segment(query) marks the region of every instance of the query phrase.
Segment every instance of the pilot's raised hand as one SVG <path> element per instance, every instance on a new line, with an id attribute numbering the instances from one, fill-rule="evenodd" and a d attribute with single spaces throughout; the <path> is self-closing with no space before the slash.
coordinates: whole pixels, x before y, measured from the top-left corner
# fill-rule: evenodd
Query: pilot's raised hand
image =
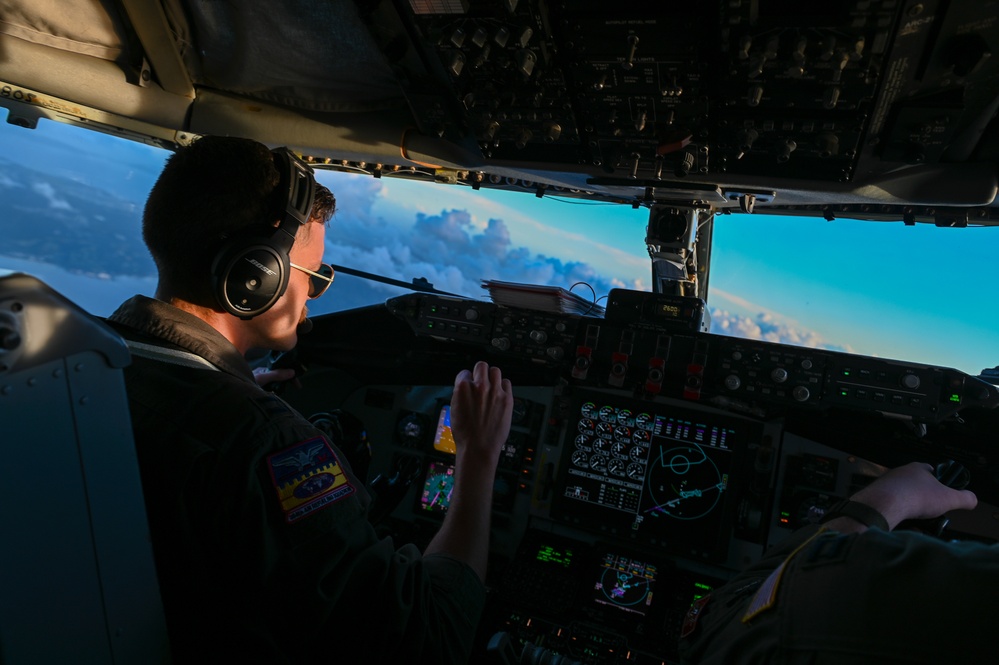
<path id="1" fill-rule="evenodd" d="M 490 366 L 485 362 L 479 361 L 472 370 L 463 370 L 456 376 L 451 405 L 451 425 L 459 457 L 470 455 L 495 463 L 508 436 L 512 417 L 513 395 L 511 382 L 503 377 L 500 368 Z"/>
<path id="2" fill-rule="evenodd" d="M 471 371 L 463 370 L 456 376 L 451 403 L 451 426 L 456 445 L 455 483 L 450 506 L 440 529 L 425 550 L 425 554 L 445 554 L 468 564 L 481 579 L 485 580 L 489 547 L 490 519 L 494 478 L 500 452 L 508 436 L 512 418 L 513 396 L 510 380 L 503 378 L 500 369 L 479 361 Z"/>

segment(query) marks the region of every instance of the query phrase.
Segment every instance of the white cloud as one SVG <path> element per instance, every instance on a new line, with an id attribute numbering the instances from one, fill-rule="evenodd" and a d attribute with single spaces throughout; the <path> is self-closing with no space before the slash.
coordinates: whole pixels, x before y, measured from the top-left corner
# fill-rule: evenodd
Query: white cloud
<path id="1" fill-rule="evenodd" d="M 712 307 L 710 311 L 711 317 L 711 332 L 736 337 L 761 340 L 770 342 L 853 353 L 853 349 L 847 346 L 830 343 L 818 332 L 799 325 L 770 311 L 760 311 L 752 316 L 734 314 L 726 310 Z M 740 298 L 744 304 L 752 304 Z"/>
<path id="2" fill-rule="evenodd" d="M 14 180 L 7 175 L 0 172 L 0 186 L 11 188 L 18 187 L 23 187 L 22 184 Z"/>
<path id="3" fill-rule="evenodd" d="M 31 185 L 32 190 L 47 199 L 51 208 L 59 210 L 72 210 L 72 206 L 64 199 L 58 196 L 54 188 L 51 184 L 44 182 L 37 182 Z"/>
<path id="4" fill-rule="evenodd" d="M 467 215 L 464 221 L 472 230 L 488 233 L 492 220 L 502 220 L 513 242 L 528 243 L 533 251 L 561 256 L 586 256 L 584 260 L 606 272 L 614 271 L 629 274 L 650 271 L 648 259 L 595 240 L 587 235 L 554 227 L 504 202 L 498 197 L 502 192 L 476 191 L 464 186 L 405 181 L 394 176 L 378 179 L 321 172 L 319 179 L 328 184 L 337 196 L 339 209 L 346 215 L 353 214 L 352 206 L 357 205 L 364 215 L 371 215 L 375 199 L 382 199 L 378 206 L 390 206 L 393 218 L 419 215 L 432 216 L 445 207 L 464 211 Z M 598 203 L 565 202 L 554 200 L 539 202 L 551 217 L 553 206 L 565 207 L 560 217 L 571 217 L 575 205 L 603 205 Z M 534 198 L 528 193 L 510 193 L 511 196 Z"/>

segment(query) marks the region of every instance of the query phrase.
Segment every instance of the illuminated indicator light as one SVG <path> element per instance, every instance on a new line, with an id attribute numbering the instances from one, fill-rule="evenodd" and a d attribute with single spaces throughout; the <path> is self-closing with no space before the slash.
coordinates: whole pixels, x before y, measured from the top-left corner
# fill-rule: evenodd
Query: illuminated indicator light
<path id="1" fill-rule="evenodd" d="M 844 370 L 843 373 L 844 376 L 850 376 L 851 372 L 850 370 Z"/>
<path id="2" fill-rule="evenodd" d="M 432 329 L 434 326 L 434 322 L 428 322 L 426 327 Z"/>
<path id="3" fill-rule="evenodd" d="M 842 397 L 847 397 L 848 395 L 848 391 L 846 390 L 841 390 L 841 393 L 840 393 Z"/>
<path id="4" fill-rule="evenodd" d="M 956 394 L 952 394 L 950 397 L 950 401 L 959 403 L 961 400 L 960 395 Z"/>

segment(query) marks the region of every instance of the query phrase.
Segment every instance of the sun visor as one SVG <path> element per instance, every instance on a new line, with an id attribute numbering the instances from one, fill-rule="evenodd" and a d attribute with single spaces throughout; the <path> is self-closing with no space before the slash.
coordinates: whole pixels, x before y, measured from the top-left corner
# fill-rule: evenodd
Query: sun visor
<path id="1" fill-rule="evenodd" d="M 125 48 L 123 21 L 113 2 L 101 2 L 97 0 L 0 0 L 0 32 L 14 37 L 45 46 L 111 61 L 119 60 Z"/>
<path id="2" fill-rule="evenodd" d="M 315 2 L 311 0 L 290 0 L 277 5 L 271 0 L 242 0 L 236 8 L 229 3 L 195 0 L 187 3 L 188 19 L 197 48 L 188 50 L 186 56 L 200 58 L 196 66 L 188 66 L 198 85 L 305 111 L 329 112 L 377 110 L 402 104 L 402 95 L 389 64 L 374 42 L 352 2 Z M 275 11 L 281 11 L 280 20 L 274 20 Z"/>

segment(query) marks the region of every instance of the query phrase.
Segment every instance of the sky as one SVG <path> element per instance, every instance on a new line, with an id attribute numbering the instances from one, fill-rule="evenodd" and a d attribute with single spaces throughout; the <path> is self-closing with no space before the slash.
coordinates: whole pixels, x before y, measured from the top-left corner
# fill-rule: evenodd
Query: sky
<path id="1" fill-rule="evenodd" d="M 713 332 L 957 368 L 972 374 L 999 364 L 999 315 L 991 303 L 995 281 L 991 259 L 999 253 L 999 228 L 942 229 L 927 225 L 767 216 L 759 213 L 716 216 L 708 302 Z M 648 210 L 526 193 L 477 191 L 465 187 L 319 171 L 317 178 L 337 196 L 338 210 L 327 235 L 326 261 L 405 281 L 424 277 L 441 290 L 486 300 L 481 278 L 563 286 L 584 297 L 605 296 L 611 288 L 650 289 L 651 267 L 644 241 Z M 100 230 L 101 220 L 87 219 L 81 201 L 60 190 L 60 182 L 73 182 L 116 202 L 114 208 L 134 217 L 133 252 L 143 252 L 139 231 L 142 204 L 168 153 L 157 148 L 43 121 L 38 130 L 30 131 L 0 123 L 0 199 L 15 192 L 33 195 L 35 204 L 24 204 L 41 217 L 52 215 Z M 143 274 L 123 274 L 113 269 L 85 272 L 63 268 L 41 256 L 6 257 L 0 242 L 0 269 L 33 271 L 93 313 L 105 315 L 132 292 L 151 293 L 156 284 L 151 262 Z M 404 291 L 341 274 L 325 297 L 315 303 L 314 314 L 378 302 Z M 26 223 L 21 214 L 0 224 Z"/>

